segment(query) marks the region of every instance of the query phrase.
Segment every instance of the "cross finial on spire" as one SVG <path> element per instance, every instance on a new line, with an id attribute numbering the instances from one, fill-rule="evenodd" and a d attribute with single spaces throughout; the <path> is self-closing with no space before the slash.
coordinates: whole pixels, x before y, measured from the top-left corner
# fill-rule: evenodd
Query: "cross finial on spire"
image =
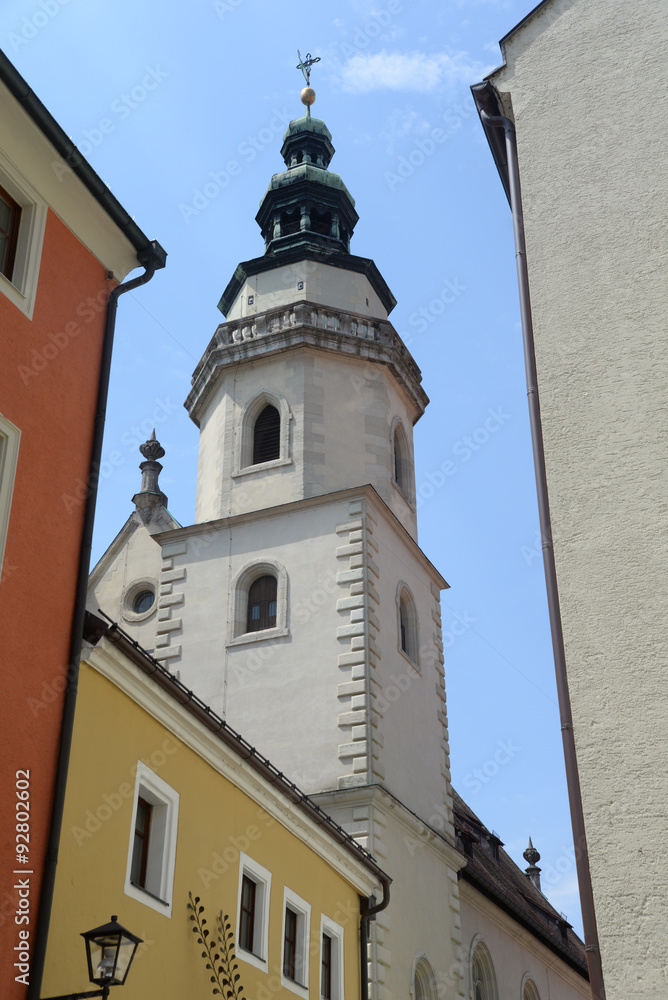
<path id="1" fill-rule="evenodd" d="M 310 75 L 312 65 L 320 61 L 320 57 L 312 57 L 310 53 L 307 53 L 306 58 L 302 59 L 301 54 L 298 49 L 299 62 L 296 68 L 301 70 L 307 85 L 301 92 L 301 100 L 307 109 L 307 118 L 311 118 L 311 112 L 310 107 L 314 102 L 316 97 L 315 92 L 310 85 Z"/>
<path id="2" fill-rule="evenodd" d="M 310 74 L 312 65 L 320 61 L 320 57 L 313 57 L 308 52 L 304 61 L 298 49 L 299 62 L 296 68 L 301 69 L 305 79 L 308 88 L 310 85 Z"/>

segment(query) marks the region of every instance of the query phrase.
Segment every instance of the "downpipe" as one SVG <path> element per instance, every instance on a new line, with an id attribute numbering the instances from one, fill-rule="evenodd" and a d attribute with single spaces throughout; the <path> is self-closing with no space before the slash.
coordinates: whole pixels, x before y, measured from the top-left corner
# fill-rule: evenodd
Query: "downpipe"
<path id="1" fill-rule="evenodd" d="M 387 907 L 390 901 L 390 878 L 382 879 L 383 897 L 380 903 L 371 906 L 373 898 L 360 897 L 360 1000 L 368 1000 L 369 994 L 368 987 L 369 983 L 368 960 L 369 920 Z"/>
<path id="2" fill-rule="evenodd" d="M 105 324 L 87 494 L 85 504 L 83 525 L 67 673 L 67 684 L 64 695 L 62 722 L 48 841 L 41 887 L 27 1000 L 39 1000 L 43 976 L 58 857 L 78 685 L 79 667 L 93 532 L 93 527 L 100 472 L 102 448 L 118 300 L 121 295 L 150 281 L 156 270 L 165 266 L 166 253 L 154 240 L 146 250 L 137 254 L 138 263 L 145 268 L 144 273 L 114 288 L 109 294 Z"/>

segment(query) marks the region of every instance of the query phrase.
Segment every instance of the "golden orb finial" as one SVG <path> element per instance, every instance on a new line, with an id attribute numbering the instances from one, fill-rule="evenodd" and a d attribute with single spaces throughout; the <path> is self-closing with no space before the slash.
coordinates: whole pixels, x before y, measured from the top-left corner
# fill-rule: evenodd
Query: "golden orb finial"
<path id="1" fill-rule="evenodd" d="M 303 88 L 300 95 L 301 102 L 306 106 L 309 107 L 313 104 L 316 98 L 315 91 L 310 86 L 306 86 L 308 87 Z"/>

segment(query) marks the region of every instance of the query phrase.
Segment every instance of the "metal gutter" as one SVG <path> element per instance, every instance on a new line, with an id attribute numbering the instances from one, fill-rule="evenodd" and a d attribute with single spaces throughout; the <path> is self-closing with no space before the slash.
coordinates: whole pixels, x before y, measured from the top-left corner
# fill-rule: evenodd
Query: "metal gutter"
<path id="1" fill-rule="evenodd" d="M 100 472 L 103 438 L 118 298 L 124 293 L 147 283 L 153 276 L 156 270 L 165 266 L 166 254 L 157 242 L 151 242 L 138 257 L 138 261 L 145 269 L 143 274 L 115 287 L 110 293 L 108 301 L 102 352 L 87 494 L 84 512 L 83 525 L 67 673 L 67 684 L 64 695 L 62 722 L 48 841 L 41 887 L 27 1000 L 38 1000 L 41 988 L 55 882 L 77 695 L 80 658 L 95 510 Z"/>
<path id="2" fill-rule="evenodd" d="M 485 105 L 498 104 L 497 93 L 488 81 L 471 88 L 501 176 L 509 198 L 513 220 L 530 423 L 546 585 L 569 800 L 590 984 L 594 1000 L 605 1000 L 605 993 L 590 871 L 583 809 L 573 728 L 551 524 L 539 397 L 526 251 L 521 190 L 515 126 L 508 117 L 490 114 Z M 504 134 L 505 156 L 495 155 L 491 135 L 491 129 Z"/>
<path id="3" fill-rule="evenodd" d="M 2 50 L 0 50 L 0 82 L 4 83 L 14 97 L 52 145 L 58 154 L 65 160 L 117 227 L 126 237 L 138 253 L 151 255 L 159 245 L 146 236 L 123 207 L 29 86 Z M 164 262 L 155 266 L 164 266 Z"/>

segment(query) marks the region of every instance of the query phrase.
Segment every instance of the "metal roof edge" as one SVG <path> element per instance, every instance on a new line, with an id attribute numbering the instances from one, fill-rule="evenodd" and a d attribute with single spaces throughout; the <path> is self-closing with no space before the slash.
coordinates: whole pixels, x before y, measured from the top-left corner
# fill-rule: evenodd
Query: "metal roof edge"
<path id="1" fill-rule="evenodd" d="M 33 91 L 4 52 L 0 49 L 0 79 L 58 153 L 68 164 L 119 230 L 124 234 L 139 255 L 152 260 L 157 268 L 165 267 L 166 253 L 159 243 L 148 238 L 130 216 Z"/>

